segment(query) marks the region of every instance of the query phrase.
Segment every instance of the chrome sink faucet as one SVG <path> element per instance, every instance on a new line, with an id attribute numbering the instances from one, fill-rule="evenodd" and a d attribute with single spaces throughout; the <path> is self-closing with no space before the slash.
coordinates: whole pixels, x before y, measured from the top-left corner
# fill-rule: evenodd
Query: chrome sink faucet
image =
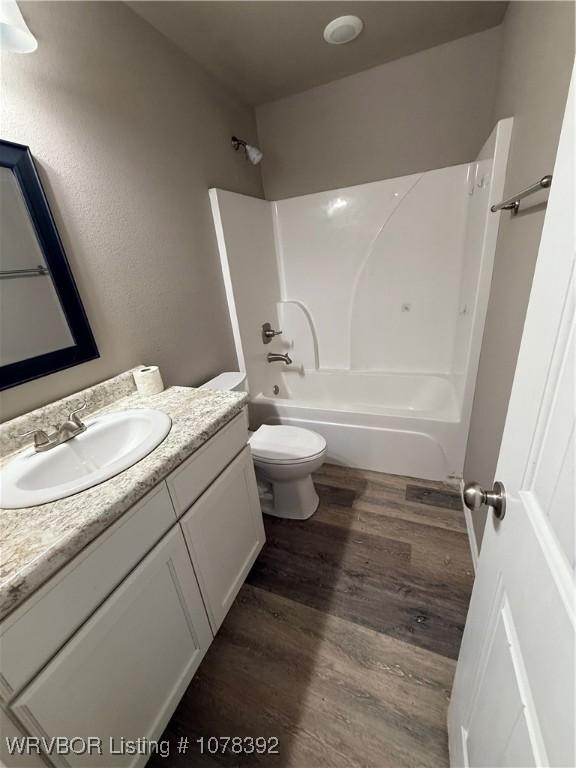
<path id="1" fill-rule="evenodd" d="M 53 426 L 54 432 L 48 433 L 44 430 L 33 430 L 17 436 L 21 438 L 33 435 L 35 452 L 43 452 L 51 449 L 77 436 L 86 430 L 86 426 L 77 414 L 88 406 L 85 400 L 82 405 L 70 413 L 67 420 L 61 424 Z"/>
<path id="2" fill-rule="evenodd" d="M 287 365 L 291 365 L 293 361 L 288 354 L 273 353 L 271 352 L 267 354 L 267 363 L 278 362 L 283 362 Z"/>

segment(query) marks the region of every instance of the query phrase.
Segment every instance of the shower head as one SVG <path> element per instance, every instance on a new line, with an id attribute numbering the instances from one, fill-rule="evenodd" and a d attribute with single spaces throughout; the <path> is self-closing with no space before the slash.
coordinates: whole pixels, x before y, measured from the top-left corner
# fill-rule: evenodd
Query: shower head
<path id="1" fill-rule="evenodd" d="M 246 145 L 245 150 L 246 150 L 246 154 L 250 162 L 254 165 L 258 165 L 261 161 L 263 157 L 262 151 L 258 148 L 250 145 Z"/>
<path id="2" fill-rule="evenodd" d="M 244 150 L 246 158 L 255 166 L 259 164 L 263 157 L 262 151 L 257 147 L 247 144 L 247 142 L 232 135 L 231 141 L 233 147 L 236 151 L 241 148 Z"/>

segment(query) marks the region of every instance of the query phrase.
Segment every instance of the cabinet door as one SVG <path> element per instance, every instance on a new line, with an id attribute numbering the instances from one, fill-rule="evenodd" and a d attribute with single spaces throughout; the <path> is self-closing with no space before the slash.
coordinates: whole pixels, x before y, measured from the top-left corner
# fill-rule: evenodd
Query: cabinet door
<path id="1" fill-rule="evenodd" d="M 57 766 L 102 766 L 106 768 L 133 768 L 144 764 L 148 756 L 144 754 L 110 754 L 111 738 L 118 749 L 122 739 L 158 738 L 213 638 L 191 563 L 180 528 L 176 525 L 18 697 L 10 708 L 34 736 L 102 737 L 103 755 L 50 755 L 50 761 Z"/>
<path id="2" fill-rule="evenodd" d="M 246 447 L 181 519 L 181 523 L 213 630 L 217 631 L 265 541 L 265 535 L 250 449 Z"/>
<path id="3" fill-rule="evenodd" d="M 122 582 L 170 528 L 175 526 L 176 518 L 165 483 L 161 483 L 114 524 L 83 550 L 14 612 L 0 624 L 0 641 L 2 668 L 1 680 L 6 690 L 6 698 L 12 698 L 23 689 L 52 657 Z"/>
<path id="4" fill-rule="evenodd" d="M 46 764 L 39 755 L 36 749 L 28 748 L 24 746 L 26 737 L 23 733 L 15 724 L 4 710 L 0 707 L 0 768 L 46 768 Z M 21 752 L 19 750 L 19 745 L 22 745 Z"/>

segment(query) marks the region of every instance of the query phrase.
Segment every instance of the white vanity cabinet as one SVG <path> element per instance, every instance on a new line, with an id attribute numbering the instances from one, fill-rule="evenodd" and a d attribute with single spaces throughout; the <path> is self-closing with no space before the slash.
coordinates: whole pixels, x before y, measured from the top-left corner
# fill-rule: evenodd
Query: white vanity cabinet
<path id="1" fill-rule="evenodd" d="M 0 694 L 2 707 L 24 734 L 41 737 L 101 737 L 103 754 L 49 754 L 46 763 L 61 768 L 93 765 L 102 768 L 133 768 L 146 764 L 148 754 L 109 754 L 110 745 L 118 746 L 122 740 L 159 738 L 264 543 L 264 530 L 251 457 L 247 442 L 246 416 L 241 412 L 139 502 L 0 624 L 1 659 Z M 23 765 L 17 760 L 7 766 Z"/>
<path id="2" fill-rule="evenodd" d="M 143 756 L 109 754 L 111 737 L 117 750 L 122 738 L 131 740 L 158 735 L 162 731 L 212 640 L 212 635 L 194 573 L 180 527 L 175 526 L 113 593 L 12 704 L 12 710 L 30 733 L 36 736 L 92 736 L 101 738 L 103 755 L 52 755 L 51 762 L 57 766 L 136 766 L 144 763 Z"/>

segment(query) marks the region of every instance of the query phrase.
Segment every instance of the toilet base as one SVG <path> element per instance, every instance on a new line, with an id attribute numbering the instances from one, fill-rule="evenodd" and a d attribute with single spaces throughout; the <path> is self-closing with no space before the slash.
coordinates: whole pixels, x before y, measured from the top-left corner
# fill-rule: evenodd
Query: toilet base
<path id="1" fill-rule="evenodd" d="M 312 516 L 319 506 L 319 498 L 310 475 L 301 478 L 284 481 L 272 481 L 266 478 L 268 484 L 272 487 L 270 492 L 260 494 L 262 513 L 282 518 L 305 520 Z"/>

